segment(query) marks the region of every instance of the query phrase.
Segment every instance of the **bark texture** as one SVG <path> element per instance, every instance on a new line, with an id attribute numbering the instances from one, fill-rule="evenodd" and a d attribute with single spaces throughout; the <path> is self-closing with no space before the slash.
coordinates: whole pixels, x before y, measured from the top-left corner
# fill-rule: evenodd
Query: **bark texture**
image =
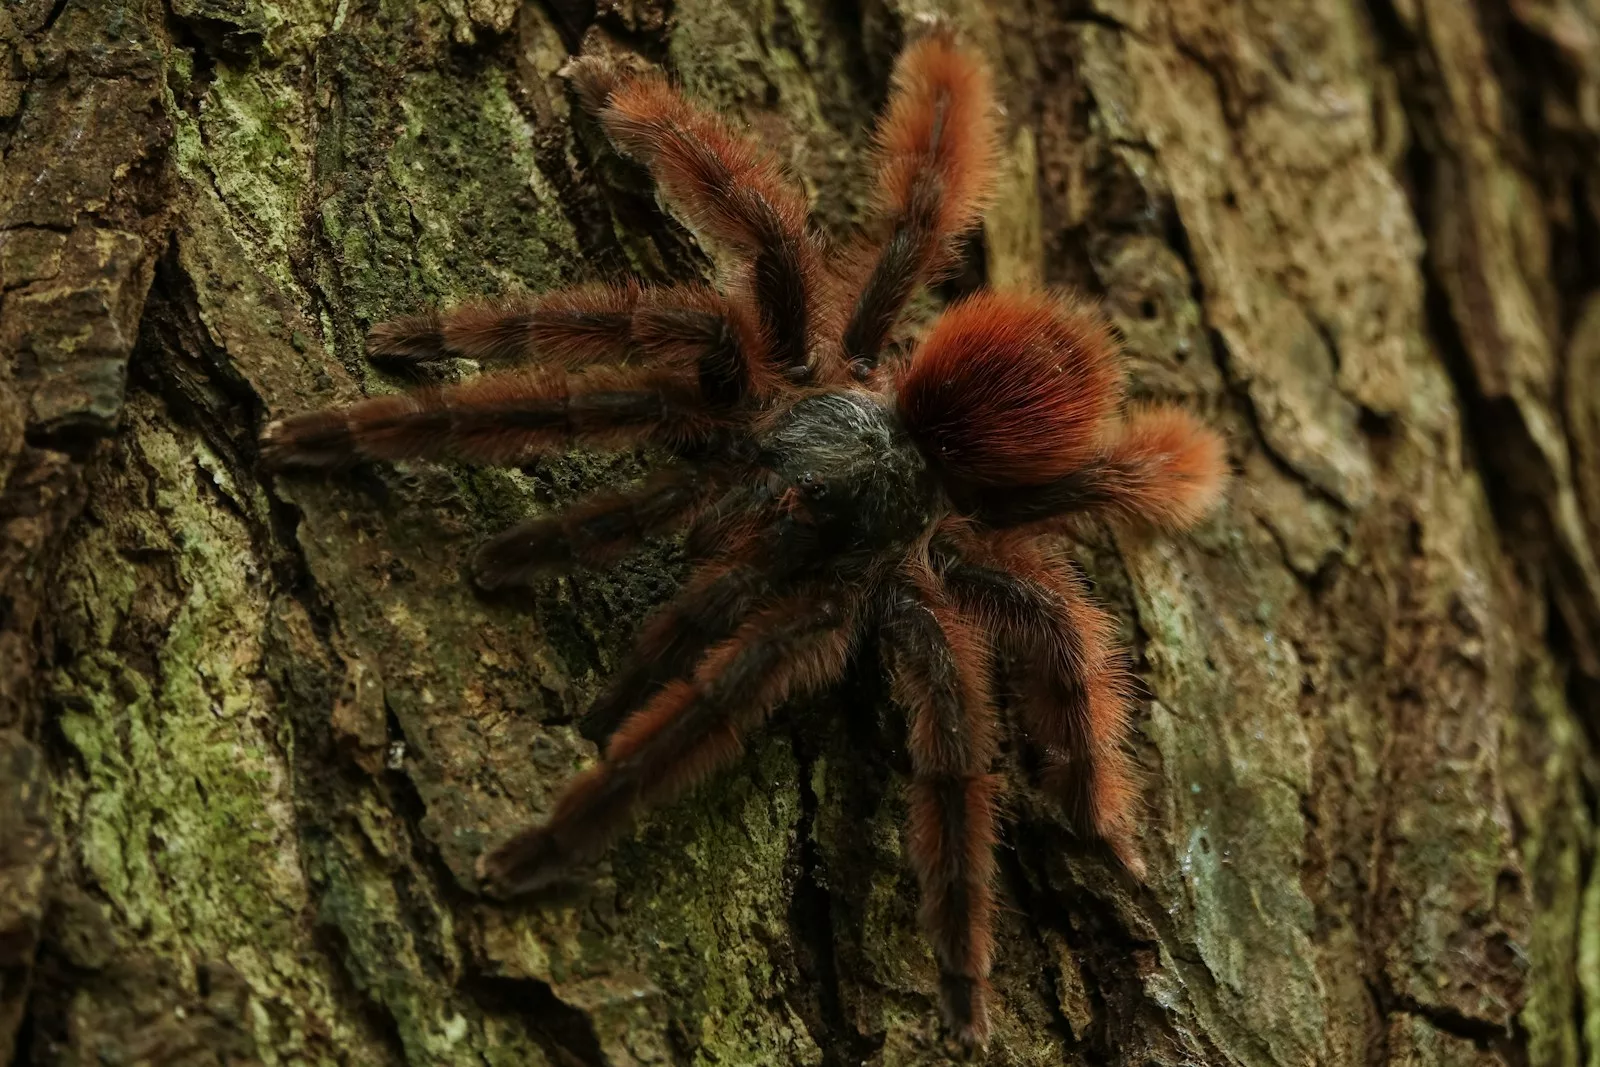
<path id="1" fill-rule="evenodd" d="M 362 360 L 370 322 L 469 295 L 637 272 L 654 281 L 706 274 L 707 260 L 572 109 L 557 70 L 579 45 L 635 51 L 754 127 L 808 183 L 825 221 L 843 228 L 864 210 L 861 152 L 904 28 L 922 9 L 907 0 L 122 0 L 19 0 L 0 12 L 0 346 L 0 1059 L 25 1064 L 931 1064 L 946 1060 L 904 847 L 904 730 L 869 662 L 837 696 L 786 710 L 728 775 L 643 824 L 589 886 L 510 908 L 474 896 L 470 868 L 482 847 L 546 811 L 559 784 L 594 755 L 573 722 L 682 569 L 672 545 L 518 598 L 480 599 L 461 580 L 473 544 L 519 517 L 638 473 L 649 457 L 568 456 L 516 473 L 411 465 L 336 484 L 262 479 L 253 440 L 265 419 L 397 386 Z M 1090 537 L 1078 552 L 1134 649 L 1147 690 L 1135 747 L 1146 776 L 1143 887 L 1061 827 L 1013 767 L 990 1064 L 1600 1065 L 1600 774 L 1600 1 L 1559 0 L 954 0 L 945 6 L 995 63 L 1008 113 L 1003 193 L 972 263 L 996 285 L 1068 284 L 1101 298 L 1127 337 L 1139 393 L 1183 400 L 1227 430 L 1239 475 L 1224 512 L 1190 540 Z"/>

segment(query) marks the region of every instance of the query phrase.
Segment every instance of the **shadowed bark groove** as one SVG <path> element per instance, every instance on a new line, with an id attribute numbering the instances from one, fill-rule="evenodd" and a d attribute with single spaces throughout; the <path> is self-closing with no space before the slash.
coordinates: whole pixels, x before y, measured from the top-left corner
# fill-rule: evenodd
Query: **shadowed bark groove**
<path id="1" fill-rule="evenodd" d="M 866 132 L 905 27 L 932 8 L 904 0 L 638 0 L 632 4 L 509 0 L 21 0 L 0 13 L 0 340 L 0 1063 L 936 1064 L 948 1059 L 904 845 L 905 729 L 870 676 L 785 713 L 729 772 L 629 835 L 587 883 L 506 907 L 474 894 L 471 867 L 485 845 L 547 812 L 561 783 L 595 757 L 576 722 L 684 567 L 671 544 L 516 598 L 474 596 L 464 577 L 475 545 L 514 522 L 639 475 L 654 457 L 573 453 L 513 473 L 403 464 L 328 483 L 263 476 L 254 443 L 264 420 L 401 386 L 362 358 L 370 323 L 471 296 L 597 279 L 703 280 L 712 265 L 571 102 L 558 72 L 574 49 L 629 52 L 750 125 L 806 182 L 824 224 L 842 233 L 864 216 Z M 1075 552 L 1132 648 L 1147 699 L 1137 718 L 1147 885 L 1065 830 L 1009 749 L 1011 791 L 997 915 L 993 1064 L 1600 1065 L 1600 70 L 1600 8 L 1584 0 L 952 0 L 941 4 L 992 62 L 1006 109 L 999 202 L 943 299 L 976 286 L 1070 285 L 1102 300 L 1127 341 L 1135 395 L 1183 403 L 1226 431 L 1238 476 L 1223 514 L 1185 541 L 1083 531 Z"/>

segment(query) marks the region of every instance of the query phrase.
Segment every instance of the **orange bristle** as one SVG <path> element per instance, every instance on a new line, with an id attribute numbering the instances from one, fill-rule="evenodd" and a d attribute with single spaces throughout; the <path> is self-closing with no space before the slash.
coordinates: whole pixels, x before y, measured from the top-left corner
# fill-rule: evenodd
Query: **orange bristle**
<path id="1" fill-rule="evenodd" d="M 1039 484 L 1073 471 L 1094 456 L 1103 425 L 1121 400 L 1122 385 L 1115 342 L 1103 321 L 1087 311 L 1044 295 L 981 293 L 949 309 L 934 325 L 899 382 L 899 407 L 909 431 L 926 456 L 950 476 L 973 484 L 1022 486 Z"/>
<path id="2" fill-rule="evenodd" d="M 1116 509 L 1132 517 L 1172 528 L 1186 528 L 1203 518 L 1220 500 L 1227 476 L 1226 448 L 1221 437 L 1188 411 L 1173 407 L 1152 407 L 1132 412 L 1106 449 L 1107 462 L 1128 472 L 1127 480 L 1113 502 Z"/>
<path id="3" fill-rule="evenodd" d="M 879 157 L 879 196 L 885 213 L 899 217 L 910 209 L 919 173 L 926 169 L 935 172 L 940 184 L 939 232 L 957 233 L 975 226 L 992 190 L 998 150 L 996 111 L 989 71 L 971 55 L 958 50 L 953 34 L 941 27 L 913 43 L 901 54 L 893 72 L 890 102 L 875 131 Z"/>
<path id="4" fill-rule="evenodd" d="M 791 234 L 802 234 L 808 205 L 803 192 L 786 177 L 775 159 L 721 116 L 698 109 L 660 76 L 646 76 L 625 82 L 612 90 L 601 118 L 612 140 L 625 152 L 650 164 L 660 186 L 694 223 L 715 238 L 745 249 L 758 249 L 772 237 L 763 230 L 768 224 L 757 204 L 770 208 L 778 225 Z"/>

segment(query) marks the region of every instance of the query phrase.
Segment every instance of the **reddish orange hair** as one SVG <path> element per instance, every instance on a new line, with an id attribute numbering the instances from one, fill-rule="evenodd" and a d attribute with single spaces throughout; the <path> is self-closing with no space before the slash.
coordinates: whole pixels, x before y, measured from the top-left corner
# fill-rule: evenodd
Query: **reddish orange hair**
<path id="1" fill-rule="evenodd" d="M 1115 343 L 1105 322 L 1086 310 L 1042 294 L 1021 295 L 984 292 L 950 308 L 933 326 L 899 383 L 899 406 L 908 429 L 927 457 L 952 476 L 979 485 L 1037 485 L 1074 471 L 1095 455 L 1104 423 L 1114 413 L 1123 393 Z"/>
<path id="2" fill-rule="evenodd" d="M 952 32 L 940 27 L 908 46 L 898 59 L 892 77 L 890 102 L 876 129 L 880 204 L 887 216 L 898 217 L 910 212 L 919 174 L 932 169 L 939 181 L 938 232 L 950 234 L 962 232 L 976 225 L 992 189 L 997 153 L 996 120 L 990 74 L 973 56 L 958 49 Z"/>
<path id="3" fill-rule="evenodd" d="M 1187 528 L 1205 516 L 1220 499 L 1227 477 L 1226 447 L 1221 437 L 1187 410 L 1162 406 L 1133 410 L 1104 450 L 1110 467 L 1121 474 L 1119 492 L 1110 499 L 1113 509 L 1127 516 L 1175 529 Z"/>

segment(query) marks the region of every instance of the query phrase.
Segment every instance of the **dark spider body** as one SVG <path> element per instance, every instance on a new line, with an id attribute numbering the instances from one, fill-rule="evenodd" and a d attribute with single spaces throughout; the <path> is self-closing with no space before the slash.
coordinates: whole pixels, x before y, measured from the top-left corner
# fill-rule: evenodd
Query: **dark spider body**
<path id="1" fill-rule="evenodd" d="M 903 555 L 931 525 L 942 494 L 930 468 L 901 424 L 893 407 L 871 391 L 853 389 L 803 398 L 785 412 L 760 439 L 760 465 L 771 471 L 787 520 L 779 526 L 787 555 L 799 558 L 865 553 L 881 555 L 898 550 Z"/>
<path id="2" fill-rule="evenodd" d="M 293 416 L 264 429 L 263 460 L 277 470 L 328 471 L 371 460 L 444 459 L 512 465 L 570 444 L 658 448 L 671 462 L 631 490 L 595 494 L 556 514 L 532 518 L 489 540 L 476 555 L 473 578 L 486 589 L 523 584 L 545 572 L 606 565 L 645 540 L 682 530 L 694 569 L 677 597 L 653 616 L 582 722 L 604 756 L 567 785 L 544 824 L 521 831 L 479 859 L 482 886 L 502 898 L 539 889 L 596 860 L 642 808 L 661 803 L 738 755 L 745 735 L 790 696 L 835 683 L 861 641 L 875 633 L 895 701 L 910 717 L 907 852 L 916 875 L 946 1023 L 968 1044 L 987 1041 L 996 822 L 1003 788 L 994 689 L 1001 674 L 1048 796 L 1138 874 L 1133 773 L 1124 750 L 1131 686 L 1112 623 L 1051 539 L 1064 523 L 1086 514 L 1186 528 L 1219 499 L 1225 467 L 1221 440 L 1183 410 L 1155 407 L 1124 414 L 1116 344 L 1098 317 L 1052 295 L 981 292 L 945 310 L 904 356 L 886 356 L 909 297 L 952 264 L 957 239 L 978 224 L 996 166 L 995 107 L 986 71 L 940 27 L 902 53 L 876 140 L 881 233 L 850 254 L 834 254 L 808 224 L 805 199 L 748 137 L 692 105 L 660 77 L 625 78 L 600 60 L 577 60 L 572 84 L 620 149 L 644 163 L 696 233 L 732 261 L 721 286 L 591 286 L 419 315 L 375 326 L 368 347 L 391 364 L 454 357 L 525 365 L 434 388 Z"/>

